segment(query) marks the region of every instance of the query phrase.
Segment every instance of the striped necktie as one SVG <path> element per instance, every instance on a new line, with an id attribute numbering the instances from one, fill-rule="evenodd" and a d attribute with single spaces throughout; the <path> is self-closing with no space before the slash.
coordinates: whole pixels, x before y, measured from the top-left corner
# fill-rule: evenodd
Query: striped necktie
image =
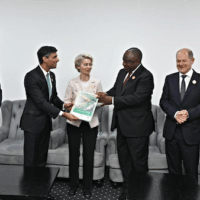
<path id="1" fill-rule="evenodd" d="M 130 78 L 131 72 L 129 72 L 129 73 L 125 80 L 123 84 L 123 88 L 124 87 Z"/>
<path id="2" fill-rule="evenodd" d="M 52 93 L 52 89 L 50 81 L 51 81 L 50 78 L 50 73 L 48 72 L 46 76 L 47 77 L 47 81 L 49 92 L 49 100 L 50 98 Z"/>
<path id="3" fill-rule="evenodd" d="M 185 83 L 185 79 L 187 75 L 182 75 L 182 79 L 181 88 L 181 102 L 183 100 L 185 93 L 186 88 Z"/>

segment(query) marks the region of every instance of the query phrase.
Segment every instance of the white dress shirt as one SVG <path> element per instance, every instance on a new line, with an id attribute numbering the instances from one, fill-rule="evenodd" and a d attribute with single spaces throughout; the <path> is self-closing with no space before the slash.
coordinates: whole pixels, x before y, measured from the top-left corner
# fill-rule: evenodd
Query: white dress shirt
<path id="1" fill-rule="evenodd" d="M 130 76 L 131 77 L 136 70 L 141 66 L 141 62 L 136 68 L 137 69 L 133 70 Z M 123 83 L 125 81 L 129 73 L 127 73 L 127 75 L 125 77 Z M 114 104 L 114 97 L 112 97 L 112 104 Z"/>
<path id="2" fill-rule="evenodd" d="M 193 74 L 193 70 L 191 69 L 184 75 L 186 75 L 185 80 L 185 92 L 187 90 L 190 80 Z M 182 78 L 183 80 L 182 76 L 183 74 L 179 72 L 179 88 L 181 93 L 181 88 Z"/>
<path id="3" fill-rule="evenodd" d="M 185 74 L 181 74 L 183 73 L 179 72 L 179 90 L 181 94 L 181 88 L 182 78 L 183 80 L 182 75 L 186 75 L 185 80 L 185 92 L 187 90 L 189 83 L 193 74 L 193 72 L 192 68 Z M 174 116 L 175 119 L 176 117 L 176 116 L 179 111 L 177 111 Z M 188 117 L 189 119 L 189 115 L 188 113 Z"/>
<path id="4" fill-rule="evenodd" d="M 130 76 L 131 77 L 136 70 L 141 66 L 141 62 L 136 68 L 137 69 L 133 70 Z M 124 81 L 125 81 L 129 73 L 128 72 L 124 79 Z"/>

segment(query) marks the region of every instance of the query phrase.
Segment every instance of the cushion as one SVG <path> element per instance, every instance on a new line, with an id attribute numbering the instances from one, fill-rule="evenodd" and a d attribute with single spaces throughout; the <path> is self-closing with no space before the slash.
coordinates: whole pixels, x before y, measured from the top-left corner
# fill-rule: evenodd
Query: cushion
<path id="1" fill-rule="evenodd" d="M 68 166 L 69 164 L 69 149 L 67 142 L 56 149 L 49 149 L 48 154 L 47 164 L 60 165 L 64 165 Z M 103 166 L 104 162 L 103 153 L 100 153 L 95 151 L 94 158 L 94 167 L 99 167 Z M 80 147 L 80 151 L 79 166 L 83 167 L 83 159 L 82 154 L 83 150 L 82 143 Z"/>
<path id="2" fill-rule="evenodd" d="M 167 168 L 166 154 L 161 154 L 158 147 L 156 146 L 149 146 L 149 152 L 148 163 L 149 169 L 167 169 L 168 167 Z M 119 165 L 118 154 L 111 154 L 109 158 L 109 163 L 111 168 L 115 168 L 116 169 L 121 167 Z"/>
<path id="3" fill-rule="evenodd" d="M 23 164 L 23 147 L 24 141 L 22 140 L 9 139 L 5 139 L 4 141 L 0 143 L 0 163 L 5 164 Z"/>

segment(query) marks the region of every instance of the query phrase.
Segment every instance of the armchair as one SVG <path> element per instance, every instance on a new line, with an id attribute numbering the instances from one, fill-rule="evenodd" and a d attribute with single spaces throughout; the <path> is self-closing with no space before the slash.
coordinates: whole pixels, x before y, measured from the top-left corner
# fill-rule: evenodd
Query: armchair
<path id="1" fill-rule="evenodd" d="M 165 150 L 165 140 L 162 135 L 163 135 L 163 128 L 165 119 L 165 115 L 164 113 L 159 106 L 153 105 L 152 110 L 155 122 L 155 132 L 154 132 L 150 135 L 149 146 L 149 156 L 148 161 L 149 171 L 160 172 L 167 172 L 167 164 Z M 109 137 L 108 145 L 109 151 L 109 159 L 108 164 L 110 167 L 110 178 L 114 185 L 115 187 L 117 182 L 123 182 L 123 179 L 121 170 L 119 164 L 117 150 L 116 142 L 117 130 L 115 129 L 112 133 L 110 130 Z M 110 129 L 110 124 L 112 119 L 113 107 L 114 106 L 109 106 L 109 127 Z"/>
<path id="2" fill-rule="evenodd" d="M 98 134 L 96 143 L 96 147 L 94 155 L 94 166 L 93 170 L 94 170 L 93 176 L 93 180 L 96 180 L 99 186 L 101 183 L 101 181 L 104 176 L 105 168 L 105 145 L 107 144 L 108 140 L 108 106 L 104 106 L 104 107 L 98 109 L 98 115 L 100 123 L 99 127 L 98 128 Z M 58 177 L 62 177 L 69 178 L 69 158 L 68 141 L 68 137 L 66 133 L 65 138 L 62 137 L 62 141 L 58 144 L 62 144 L 55 149 L 49 149 L 47 162 L 47 166 L 54 167 L 60 167 L 60 171 L 58 175 Z M 80 148 L 79 169 L 79 178 L 82 179 L 83 177 L 83 160 L 82 153 L 83 149 L 82 148 L 82 143 Z"/>

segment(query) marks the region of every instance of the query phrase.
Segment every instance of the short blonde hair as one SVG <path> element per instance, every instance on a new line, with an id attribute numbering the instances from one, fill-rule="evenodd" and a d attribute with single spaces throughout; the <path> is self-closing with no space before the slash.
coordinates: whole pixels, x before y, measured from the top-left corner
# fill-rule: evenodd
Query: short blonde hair
<path id="1" fill-rule="evenodd" d="M 75 59 L 75 67 L 78 71 L 79 72 L 81 71 L 76 67 L 79 67 L 84 59 L 90 59 L 93 64 L 93 57 L 91 55 L 87 54 L 79 54 Z"/>

